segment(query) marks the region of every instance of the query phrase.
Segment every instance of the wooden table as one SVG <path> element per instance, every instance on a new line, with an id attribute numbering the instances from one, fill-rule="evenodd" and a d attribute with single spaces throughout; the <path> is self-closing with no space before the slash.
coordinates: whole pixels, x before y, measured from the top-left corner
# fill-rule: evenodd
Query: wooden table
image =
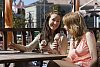
<path id="1" fill-rule="evenodd" d="M 38 61 L 49 60 L 59 60 L 63 58 L 66 58 L 68 56 L 64 55 L 55 55 L 49 54 L 51 55 L 38 53 L 31 52 L 27 52 L 21 53 L 18 51 L 0 51 L 0 63 L 4 63 L 8 64 L 9 63 L 22 62 L 34 61 Z M 9 65 L 4 66 L 7 67 L 8 66 L 9 67 Z"/>

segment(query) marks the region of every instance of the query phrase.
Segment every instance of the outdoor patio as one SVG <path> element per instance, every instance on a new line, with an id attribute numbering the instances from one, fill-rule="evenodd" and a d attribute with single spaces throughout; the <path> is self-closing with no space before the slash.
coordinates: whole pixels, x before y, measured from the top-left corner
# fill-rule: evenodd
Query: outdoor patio
<path id="1" fill-rule="evenodd" d="M 41 29 L 43 25 L 42 26 L 43 22 L 42 24 L 43 19 L 45 19 L 45 15 L 47 11 L 45 11 L 49 9 L 45 7 L 47 7 L 52 5 L 53 4 L 58 4 L 63 5 L 64 10 L 66 5 L 67 5 L 66 13 L 67 12 L 68 12 L 72 10 L 72 6 L 74 7 L 73 11 L 86 10 L 86 13 L 85 14 L 83 13 L 85 15 L 89 16 L 88 17 L 92 16 L 93 17 L 91 21 L 93 22 L 87 23 L 88 27 L 88 29 L 93 31 L 94 32 L 97 44 L 97 49 L 98 57 L 97 64 L 98 62 L 97 67 L 99 67 L 100 65 L 100 10 L 97 9 L 96 9 L 99 5 L 99 9 L 100 9 L 100 1 L 98 0 L 88 0 L 90 1 L 86 0 L 87 1 L 83 0 L 70 0 L 70 2 L 66 0 L 63 0 L 63 2 L 60 0 L 59 1 L 53 0 L 40 0 L 32 4 L 28 5 L 26 9 L 26 14 L 24 8 L 24 4 L 22 0 L 19 0 L 19 2 L 16 6 L 16 0 L 2 0 L 0 2 L 2 1 L 2 3 L 0 3 L 0 7 L 2 6 L 2 8 L 0 8 L 1 12 L 3 14 L 0 14 L 1 15 L 3 15 L 2 17 L 0 16 L 2 20 L 2 23 L 0 29 L 0 33 L 2 33 L 2 35 L 0 35 L 1 38 L 2 36 L 2 40 L 0 42 L 0 51 L 5 51 L 12 50 L 12 49 L 8 47 L 9 42 L 13 42 L 17 44 L 22 44 L 26 45 L 33 40 L 36 35 L 40 32 L 41 32 Z M 16 27 L 15 29 L 13 25 L 14 22 L 18 22 L 17 24 L 21 21 L 24 22 L 21 26 L 21 24 L 17 25 L 18 26 L 21 28 Z M 13 13 L 12 10 L 12 6 L 17 7 L 14 10 L 17 8 L 18 8 L 18 12 L 17 13 Z M 36 10 L 32 11 L 31 9 L 28 9 L 28 7 L 33 7 L 31 8 L 36 9 L 37 9 L 37 13 Z M 9 67 L 14 67 L 14 63 L 11 63 Z M 35 62 L 32 63 L 36 66 L 34 67 L 40 67 L 38 64 L 37 66 Z M 5 67 L 4 64 L 0 64 L 0 67 Z M 38 52 L 38 48 L 39 50 L 38 46 L 34 51 Z M 45 61 L 43 67 L 47 67 Z M 23 14 L 24 16 L 24 18 L 19 15 L 19 14 Z M 26 29 L 24 24 L 28 25 Z M 36 7 L 38 6 L 39 8 L 33 8 L 35 6 Z M 22 34 L 18 35 L 18 33 L 19 32 Z M 25 19 L 26 16 L 29 19 Z M 87 21 L 88 19 L 86 18 L 85 20 Z M 12 4 L 14 1 L 14 5 Z M 20 20 L 19 22 L 17 21 Z M 17 16 L 17 20 L 16 18 Z M 33 26 L 32 24 L 33 22 Z M 89 6 L 86 6 L 87 5 Z M 89 26 L 90 25 L 92 26 Z"/>

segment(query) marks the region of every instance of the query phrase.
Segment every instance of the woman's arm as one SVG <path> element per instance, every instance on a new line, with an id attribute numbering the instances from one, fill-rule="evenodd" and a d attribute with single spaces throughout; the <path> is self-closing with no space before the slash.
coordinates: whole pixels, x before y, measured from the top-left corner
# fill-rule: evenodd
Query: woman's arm
<path id="1" fill-rule="evenodd" d="M 68 44 L 66 35 L 64 34 L 59 35 L 59 34 L 60 33 L 56 34 L 54 38 L 54 42 L 50 45 L 47 47 L 48 53 L 53 54 L 60 54 L 65 55 L 67 52 L 67 48 Z"/>
<path id="2" fill-rule="evenodd" d="M 26 50 L 24 45 L 17 44 L 13 43 L 11 43 L 7 46 L 11 48 L 11 49 L 15 49 L 18 50 L 22 52 L 25 52 Z"/>
<path id="3" fill-rule="evenodd" d="M 86 33 L 86 38 L 89 49 L 92 60 L 90 66 L 94 65 L 96 63 L 97 59 L 97 54 L 96 45 L 96 41 L 93 33 L 89 32 Z"/>
<path id="4" fill-rule="evenodd" d="M 61 53 L 59 54 L 64 54 L 64 56 L 67 52 L 68 47 L 68 43 L 67 38 L 65 34 L 64 33 L 61 37 L 61 45 L 60 43 L 61 47 L 59 51 Z"/>
<path id="5" fill-rule="evenodd" d="M 35 50 L 35 48 L 39 42 L 40 34 L 38 34 L 34 39 L 32 42 L 25 46 L 18 44 L 10 44 L 9 47 L 11 47 L 11 48 L 19 50 L 24 52 L 27 51 L 32 51 L 34 48 Z"/>

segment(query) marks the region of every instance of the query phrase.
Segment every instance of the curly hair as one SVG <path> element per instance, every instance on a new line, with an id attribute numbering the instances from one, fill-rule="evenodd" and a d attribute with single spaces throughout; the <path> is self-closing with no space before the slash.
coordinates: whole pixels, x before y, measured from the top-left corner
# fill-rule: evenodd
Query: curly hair
<path id="1" fill-rule="evenodd" d="M 42 31 L 41 40 L 45 39 L 47 42 L 51 42 L 49 41 L 53 40 L 54 37 L 56 33 L 60 33 L 61 27 L 61 21 L 59 27 L 57 28 L 53 34 L 52 36 L 51 34 L 51 30 L 49 26 L 49 20 L 52 14 L 56 14 L 62 17 L 61 13 L 57 11 L 52 11 L 54 12 L 49 12 L 51 13 L 47 14 L 44 24 Z"/>
<path id="2" fill-rule="evenodd" d="M 88 30 L 86 25 L 85 22 L 85 21 L 82 15 L 78 12 L 71 12 L 67 14 L 62 18 L 64 19 L 62 19 L 64 24 L 69 28 L 70 27 L 72 27 L 73 32 L 77 33 L 76 34 L 75 36 L 76 38 L 80 38 L 80 36 L 82 36 L 84 32 L 86 32 Z"/>

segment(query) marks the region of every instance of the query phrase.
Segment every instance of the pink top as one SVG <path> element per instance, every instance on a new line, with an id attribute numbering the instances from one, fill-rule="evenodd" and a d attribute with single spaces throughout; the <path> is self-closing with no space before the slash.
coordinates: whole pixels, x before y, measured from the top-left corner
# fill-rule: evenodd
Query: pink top
<path id="1" fill-rule="evenodd" d="M 82 39 L 77 47 L 70 50 L 69 51 L 69 55 L 68 56 L 72 61 L 74 63 L 83 67 L 90 67 L 91 56 L 90 55 L 89 48 L 87 44 L 86 37 L 85 33 L 82 38 Z"/>

